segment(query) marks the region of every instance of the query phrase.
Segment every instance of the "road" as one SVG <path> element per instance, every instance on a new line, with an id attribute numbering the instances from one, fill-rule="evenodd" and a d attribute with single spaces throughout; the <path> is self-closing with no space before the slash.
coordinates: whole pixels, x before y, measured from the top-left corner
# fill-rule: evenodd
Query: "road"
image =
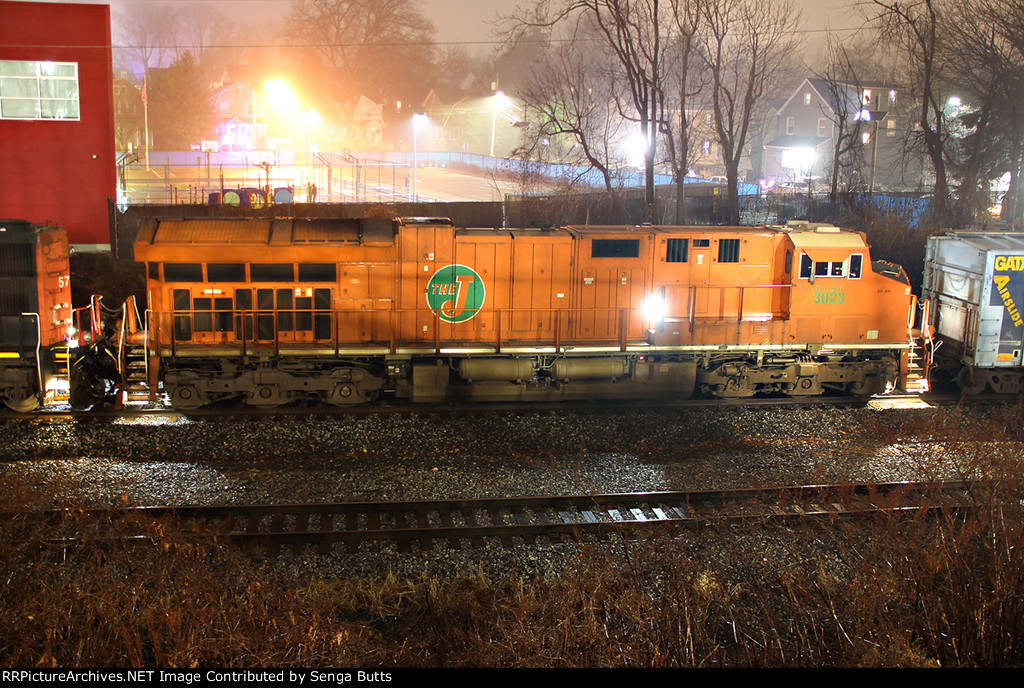
<path id="1" fill-rule="evenodd" d="M 291 186 L 294 190 L 296 202 L 304 202 L 307 186 L 303 168 L 276 168 L 269 179 L 259 176 L 263 172 L 257 168 L 213 170 L 155 167 L 149 170 L 130 168 L 125 176 L 126 187 L 118 200 L 123 203 L 179 203 L 204 202 L 211 192 L 226 188 Z M 551 184 L 524 183 L 487 172 L 456 171 L 446 168 L 418 168 L 416 183 L 418 200 L 426 202 L 448 202 L 471 201 L 498 202 L 504 200 L 506 194 L 553 191 L 556 187 Z M 320 189 L 319 202 L 385 202 L 408 201 L 412 196 L 412 181 L 408 175 L 408 168 L 396 168 L 393 172 L 375 177 L 369 171 L 356 186 L 344 171 L 334 177 L 333 188 L 329 194 L 321 174 L 315 180 Z"/>
<path id="2" fill-rule="evenodd" d="M 494 177 L 486 173 L 472 174 L 440 168 L 420 168 L 417 174 L 417 195 L 420 201 L 441 201 L 445 202 L 466 201 L 503 201 L 506 194 L 516 194 L 540 191 L 552 191 L 555 185 L 528 186 L 516 181 Z"/>

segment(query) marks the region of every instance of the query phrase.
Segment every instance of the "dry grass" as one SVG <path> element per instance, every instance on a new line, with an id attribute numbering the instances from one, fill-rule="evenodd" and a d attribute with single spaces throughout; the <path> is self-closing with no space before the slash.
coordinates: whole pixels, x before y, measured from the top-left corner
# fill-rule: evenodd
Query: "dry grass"
<path id="1" fill-rule="evenodd" d="M 1020 423 L 1020 410 L 1008 410 L 979 428 L 954 413 L 916 431 L 942 443 L 934 462 L 954 465 L 965 476 L 984 475 L 1001 480 L 997 488 L 975 495 L 976 509 L 957 514 L 880 517 L 868 522 L 732 528 L 696 535 L 585 547 L 576 551 L 572 573 L 529 580 L 489 580 L 480 573 L 450 580 L 317 580 L 281 573 L 272 574 L 255 559 L 217 543 L 195 546 L 171 525 L 149 527 L 149 543 L 129 546 L 100 543 L 101 534 L 125 524 L 105 524 L 75 547 L 40 550 L 27 542 L 60 529 L 61 524 L 42 527 L 18 517 L 0 525 L 5 574 L 0 581 L 0 666 L 276 666 L 446 667 L 465 666 L 564 667 L 1016 666 L 1024 662 L 1024 519 L 1019 482 L 1022 456 L 1008 440 Z M 9 506 L 30 506 L 44 500 L 46 485 L 7 484 L 0 495 Z"/>

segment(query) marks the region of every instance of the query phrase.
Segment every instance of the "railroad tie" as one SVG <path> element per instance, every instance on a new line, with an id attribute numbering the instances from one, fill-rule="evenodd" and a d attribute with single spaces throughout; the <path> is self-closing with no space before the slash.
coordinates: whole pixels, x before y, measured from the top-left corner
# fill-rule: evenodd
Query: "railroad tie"
<path id="1" fill-rule="evenodd" d="M 333 513 L 322 513 L 320 519 L 320 533 L 328 533 L 333 531 Z M 329 554 L 331 547 L 331 541 L 326 538 L 321 538 L 317 547 L 318 554 Z M 355 543 L 349 543 L 349 551 L 353 551 L 359 546 Z"/>
<path id="2" fill-rule="evenodd" d="M 514 507 L 513 512 L 515 520 L 518 525 L 527 526 L 531 524 L 532 520 L 521 507 Z M 536 544 L 535 536 L 528 534 L 522 534 L 522 538 L 525 544 L 530 545 Z"/>
<path id="3" fill-rule="evenodd" d="M 479 527 L 474 510 L 466 508 L 462 512 L 464 519 L 465 525 L 467 528 L 476 529 Z M 478 535 L 472 535 L 470 538 L 473 547 L 478 548 L 482 548 L 484 545 L 484 539 Z"/>
<path id="4" fill-rule="evenodd" d="M 443 507 L 438 510 L 439 516 L 439 520 L 444 528 L 455 529 L 456 527 L 450 510 Z M 451 535 L 447 540 L 449 548 L 456 549 L 461 548 L 461 539 Z"/>
<path id="5" fill-rule="evenodd" d="M 296 516 L 296 519 L 294 531 L 297 534 L 309 534 L 309 513 L 302 513 Z M 305 550 L 306 542 L 297 540 L 292 546 L 293 553 L 300 554 Z"/>

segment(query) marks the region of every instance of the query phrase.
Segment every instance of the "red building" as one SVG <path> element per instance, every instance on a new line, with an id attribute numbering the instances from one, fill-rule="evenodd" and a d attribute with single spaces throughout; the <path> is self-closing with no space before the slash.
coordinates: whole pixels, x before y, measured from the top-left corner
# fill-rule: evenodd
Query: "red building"
<path id="1" fill-rule="evenodd" d="M 0 216 L 63 226 L 76 250 L 110 250 L 109 199 L 116 198 L 116 181 L 110 9 L 107 5 L 62 4 L 0 1 Z"/>

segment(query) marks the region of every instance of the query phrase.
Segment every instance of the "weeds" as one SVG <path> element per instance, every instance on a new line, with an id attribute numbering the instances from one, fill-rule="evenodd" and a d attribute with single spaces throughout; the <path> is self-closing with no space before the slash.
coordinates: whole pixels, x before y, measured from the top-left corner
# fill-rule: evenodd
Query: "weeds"
<path id="1" fill-rule="evenodd" d="M 39 524 L 27 518 L 10 518 L 0 526 L 5 571 L 0 581 L 0 666 L 260 666 L 769 667 L 919 667 L 1014 666 L 1024 663 L 1024 517 L 1019 479 L 1022 457 L 1012 435 L 1020 426 L 1019 410 L 1006 410 L 980 422 L 953 411 L 914 431 L 917 440 L 931 442 L 928 471 L 994 480 L 974 494 L 969 508 L 937 515 L 920 512 L 849 522 L 740 526 L 693 534 L 565 548 L 563 570 L 546 578 L 491 580 L 478 571 L 456 579 L 401 580 L 385 573 L 375 580 L 322 580 L 282 571 L 216 542 L 196 545 L 182 524 L 146 525 L 144 544 L 113 545 L 103 537 L 119 528 L 140 528 L 139 524 L 102 523 L 75 546 L 41 549 L 28 543 L 59 533 L 68 523 Z M 46 486 L 8 482 L 0 487 L 10 509 L 45 503 Z"/>

